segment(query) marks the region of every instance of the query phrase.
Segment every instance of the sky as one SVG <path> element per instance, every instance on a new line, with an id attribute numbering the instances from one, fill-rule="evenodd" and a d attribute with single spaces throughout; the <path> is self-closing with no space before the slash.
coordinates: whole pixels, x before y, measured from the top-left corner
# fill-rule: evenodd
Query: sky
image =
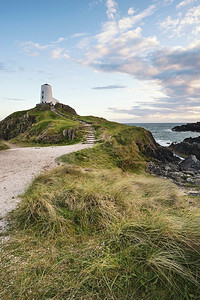
<path id="1" fill-rule="evenodd" d="M 1 1 L 0 18 L 0 121 L 13 112 L 33 108 L 40 100 L 40 91 L 41 85 L 47 83 L 51 85 L 53 90 L 53 96 L 61 102 L 72 107 L 81 115 L 93 115 L 120 122 L 140 123 L 149 122 L 200 122 L 200 0 L 70 0 L 7 0 Z"/>

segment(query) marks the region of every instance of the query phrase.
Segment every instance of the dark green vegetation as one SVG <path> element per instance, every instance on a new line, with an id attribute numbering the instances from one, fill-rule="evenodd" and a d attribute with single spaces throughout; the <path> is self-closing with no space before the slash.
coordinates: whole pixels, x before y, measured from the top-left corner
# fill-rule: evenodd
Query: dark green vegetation
<path id="1" fill-rule="evenodd" d="M 39 144 L 43 145 L 58 144 L 69 144 L 78 142 L 83 140 L 84 132 L 83 128 L 80 123 L 76 119 L 77 115 L 75 111 L 68 106 L 60 104 L 57 105 L 55 111 L 58 111 L 59 115 L 55 113 L 50 105 L 46 104 L 27 111 L 16 112 L 0 122 L 0 138 L 7 140 L 11 140 L 12 143 L 16 143 L 27 146 L 32 145 Z"/>
<path id="2" fill-rule="evenodd" d="M 199 199 L 193 196 L 192 203 L 184 193 L 168 180 L 153 177 L 144 172 L 147 162 L 155 158 L 164 160 L 171 159 L 170 153 L 156 144 L 150 133 L 143 129 L 106 121 L 100 118 L 78 116 L 77 118 L 92 123 L 99 141 L 93 148 L 66 155 L 58 160 L 63 165 L 36 178 L 23 196 L 21 204 L 12 216 L 13 223 L 10 232 L 11 240 L 2 246 L 0 267 L 4 270 L 0 274 L 0 298 L 5 299 L 100 299 L 172 300 L 200 299 L 200 212 Z"/>

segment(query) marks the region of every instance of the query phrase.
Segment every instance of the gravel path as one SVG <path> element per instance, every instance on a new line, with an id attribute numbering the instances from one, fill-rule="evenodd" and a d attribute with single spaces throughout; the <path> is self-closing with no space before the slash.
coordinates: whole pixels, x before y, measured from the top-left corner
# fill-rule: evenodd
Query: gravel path
<path id="1" fill-rule="evenodd" d="M 6 223 L 4 219 L 7 213 L 11 211 L 16 208 L 17 204 L 20 200 L 19 195 L 24 193 L 25 189 L 29 186 L 34 177 L 43 171 L 49 170 L 57 166 L 55 159 L 60 156 L 69 153 L 79 151 L 79 150 L 92 147 L 94 145 L 82 144 L 75 144 L 77 145 L 63 146 L 39 147 L 15 148 L 0 152 L 0 228 L 5 229 Z"/>

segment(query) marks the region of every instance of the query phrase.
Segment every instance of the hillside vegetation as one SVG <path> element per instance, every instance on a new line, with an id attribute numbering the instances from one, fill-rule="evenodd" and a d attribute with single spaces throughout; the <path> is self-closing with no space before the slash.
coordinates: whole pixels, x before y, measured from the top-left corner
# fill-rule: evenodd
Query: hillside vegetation
<path id="1" fill-rule="evenodd" d="M 101 170 L 68 166 L 63 166 L 39 176 L 34 181 L 23 197 L 22 203 L 15 214 L 11 240 L 6 244 L 1 252 L 1 266 L 3 271 L 0 275 L 1 284 L 0 293 L 2 299 L 128 299 L 199 299 L 199 274 L 200 270 L 199 257 L 200 224 L 199 219 L 199 204 L 195 199 L 191 207 L 181 191 L 168 181 L 144 175 L 125 173 L 118 169 L 106 170 Z"/>
<path id="2" fill-rule="evenodd" d="M 150 132 L 143 129 L 106 121 L 101 118 L 77 116 L 77 119 L 92 124 L 96 131 L 97 144 L 92 148 L 63 156 L 58 160 L 61 166 L 36 178 L 23 196 L 21 203 L 12 216 L 12 227 L 10 231 L 10 241 L 2 245 L 0 267 L 4 270 L 0 274 L 0 298 L 5 299 L 95 299 L 173 300 L 200 299 L 200 212 L 199 197 L 190 199 L 176 186 L 168 180 L 154 177 L 144 173 L 149 160 L 173 160 L 171 153 L 156 144 Z"/>
<path id="3" fill-rule="evenodd" d="M 5 150 L 9 149 L 9 148 L 4 141 L 0 139 L 0 151 L 3 150 Z"/>
<path id="4" fill-rule="evenodd" d="M 80 123 L 76 120 L 75 116 L 77 116 L 76 112 L 70 107 L 65 105 L 59 104 L 57 106 L 58 111 L 63 112 L 63 116 L 57 114 L 53 112 L 50 105 L 46 104 L 47 105 L 38 106 L 35 108 L 30 110 L 18 112 L 12 114 L 2 121 L 0 123 L 0 138 L 7 140 L 9 140 L 13 143 L 18 143 L 25 146 L 39 144 L 43 145 L 58 144 L 67 144 L 76 143 L 83 140 L 84 132 L 82 127 Z"/>

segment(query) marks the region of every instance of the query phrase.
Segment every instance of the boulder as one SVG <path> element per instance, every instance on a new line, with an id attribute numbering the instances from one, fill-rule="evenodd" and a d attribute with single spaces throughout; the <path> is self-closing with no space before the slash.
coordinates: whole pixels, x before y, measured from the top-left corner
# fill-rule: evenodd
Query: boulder
<path id="1" fill-rule="evenodd" d="M 196 170 L 200 170 L 200 162 L 196 157 L 195 155 L 192 155 L 190 156 L 183 161 L 179 163 L 180 166 L 182 170 L 189 170 L 193 171 Z"/>
<path id="2" fill-rule="evenodd" d="M 181 156 L 186 157 L 192 155 L 194 155 L 198 158 L 196 159 L 200 159 L 200 142 L 199 137 L 197 138 L 188 138 L 183 140 L 185 141 L 175 144 L 176 143 L 172 143 L 169 147 L 170 150 L 175 152 L 177 154 Z"/>

